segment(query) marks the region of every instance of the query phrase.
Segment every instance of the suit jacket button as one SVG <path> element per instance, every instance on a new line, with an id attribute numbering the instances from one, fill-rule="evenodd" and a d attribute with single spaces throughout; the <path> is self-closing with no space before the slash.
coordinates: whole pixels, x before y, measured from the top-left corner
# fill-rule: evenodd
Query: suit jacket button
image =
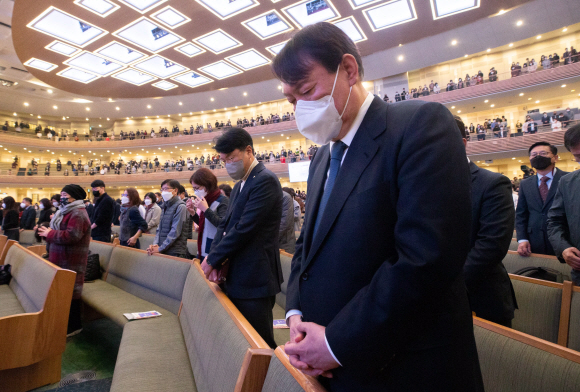
<path id="1" fill-rule="evenodd" d="M 226 234 L 226 232 L 224 232 L 223 235 L 224 237 Z"/>
<path id="2" fill-rule="evenodd" d="M 307 274 L 306 272 L 302 274 L 302 280 L 304 281 L 308 280 L 308 272 Z"/>

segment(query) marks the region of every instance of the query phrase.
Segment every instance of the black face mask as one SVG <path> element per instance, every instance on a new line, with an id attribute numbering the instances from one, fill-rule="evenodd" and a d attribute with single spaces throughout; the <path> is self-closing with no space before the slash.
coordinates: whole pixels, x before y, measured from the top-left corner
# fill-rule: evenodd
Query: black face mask
<path id="1" fill-rule="evenodd" d="M 551 158 L 538 155 L 530 160 L 532 167 L 539 170 L 543 170 L 549 167 L 552 163 Z"/>
<path id="2" fill-rule="evenodd" d="M 100 197 L 100 192 L 98 191 L 94 191 L 92 192 L 94 196 L 95 197 Z"/>
<path id="3" fill-rule="evenodd" d="M 63 207 L 69 204 L 69 201 L 67 197 L 61 197 L 60 201 L 60 205 Z"/>

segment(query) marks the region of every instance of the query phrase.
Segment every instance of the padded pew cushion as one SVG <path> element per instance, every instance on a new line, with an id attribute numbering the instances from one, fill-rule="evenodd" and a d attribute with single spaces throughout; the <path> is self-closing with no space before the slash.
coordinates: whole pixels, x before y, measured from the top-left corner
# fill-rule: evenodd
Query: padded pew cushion
<path id="1" fill-rule="evenodd" d="M 89 245 L 89 250 L 93 253 L 99 255 L 99 260 L 101 271 L 102 272 L 101 277 L 107 270 L 108 266 L 114 246 L 111 244 L 103 243 L 99 242 L 91 241 Z"/>
<path id="2" fill-rule="evenodd" d="M 303 392 L 304 390 L 298 382 L 280 361 L 276 355 L 272 355 L 272 356 L 264 384 L 261 392 Z"/>
<path id="3" fill-rule="evenodd" d="M 512 254 L 508 253 L 502 261 L 508 273 L 514 273 L 519 270 L 526 267 L 545 267 L 557 270 L 563 274 L 564 280 L 570 280 L 571 268 L 566 264 L 560 263 L 558 260 L 541 257 L 523 257 L 517 254 Z"/>
<path id="4" fill-rule="evenodd" d="M 19 314 L 26 313 L 24 309 L 13 292 L 8 285 L 0 285 L 0 318 L 14 315 Z"/>

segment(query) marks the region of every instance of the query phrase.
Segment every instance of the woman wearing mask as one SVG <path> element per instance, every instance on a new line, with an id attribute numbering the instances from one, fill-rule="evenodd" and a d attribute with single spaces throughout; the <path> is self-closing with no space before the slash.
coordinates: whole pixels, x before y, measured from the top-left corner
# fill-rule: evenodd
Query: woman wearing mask
<path id="1" fill-rule="evenodd" d="M 144 200 L 144 210 L 142 215 L 144 219 L 147 223 L 147 228 L 146 233 L 151 234 L 155 233 L 159 224 L 162 212 L 160 207 L 157 203 L 157 196 L 152 192 L 150 192 L 145 195 Z"/>
<path id="2" fill-rule="evenodd" d="M 60 196 L 60 208 L 55 214 L 50 223 L 50 227 L 39 227 L 38 235 L 46 238 L 49 261 L 62 268 L 77 272 L 69 316 L 67 335 L 72 336 L 80 332 L 82 328 L 81 319 L 81 297 L 89 249 L 91 225 L 84 202 L 87 195 L 83 188 L 75 184 L 69 184 L 62 189 Z"/>
<path id="3" fill-rule="evenodd" d="M 12 240 L 19 241 L 20 228 L 19 225 L 19 209 L 20 205 L 15 202 L 14 198 L 8 196 L 3 199 L 2 207 L 3 209 L 3 214 L 2 229 L 4 233 L 8 238 L 8 240 Z"/>
<path id="4" fill-rule="evenodd" d="M 134 188 L 128 188 L 123 192 L 121 200 L 120 230 L 119 235 L 120 245 L 125 246 L 140 248 L 139 238 L 143 232 L 147 231 L 147 223 L 139 213 L 139 206 L 141 202 L 138 191 Z"/>
<path id="5" fill-rule="evenodd" d="M 221 194 L 220 190 L 217 183 L 217 178 L 209 169 L 201 168 L 194 173 L 190 178 L 190 182 L 193 188 L 195 196 L 194 200 L 189 199 L 186 204 L 188 211 L 193 217 L 193 221 L 199 226 L 198 233 L 198 257 L 201 261 L 207 256 L 221 220 L 224 218 L 229 204 L 229 199 Z"/>
<path id="6" fill-rule="evenodd" d="M 34 228 L 36 230 L 40 224 L 46 222 L 50 222 L 51 220 L 51 216 L 56 210 L 51 203 L 47 198 L 44 198 L 40 200 L 40 204 L 39 206 L 40 212 L 37 224 Z"/>

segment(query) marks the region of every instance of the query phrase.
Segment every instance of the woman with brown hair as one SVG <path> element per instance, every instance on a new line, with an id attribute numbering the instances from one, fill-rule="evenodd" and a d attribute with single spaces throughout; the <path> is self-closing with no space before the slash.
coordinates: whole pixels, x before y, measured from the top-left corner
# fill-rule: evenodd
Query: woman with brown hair
<path id="1" fill-rule="evenodd" d="M 123 193 L 121 199 L 120 231 L 119 234 L 120 245 L 125 246 L 134 247 L 140 250 L 139 238 L 143 232 L 147 231 L 148 223 L 144 220 L 139 211 L 139 205 L 142 203 L 138 191 L 134 188 L 127 188 Z"/>
<path id="2" fill-rule="evenodd" d="M 38 222 L 34 229 L 37 229 L 38 227 L 41 223 L 50 222 L 51 220 L 50 216 L 56 212 L 56 207 L 55 209 L 48 198 L 44 198 L 40 200 L 39 204 L 39 208 L 40 210 Z"/>
<path id="3" fill-rule="evenodd" d="M 19 241 L 20 228 L 19 225 L 19 204 L 16 203 L 13 197 L 8 196 L 3 199 L 2 208 L 3 206 L 3 214 L 2 229 L 4 233 L 8 238 L 8 240 L 12 240 Z"/>
<path id="4" fill-rule="evenodd" d="M 193 217 L 193 221 L 199 226 L 198 231 L 198 253 L 197 258 L 203 260 L 208 254 L 219 225 L 221 221 L 225 216 L 229 203 L 229 198 L 222 195 L 217 183 L 217 178 L 208 168 L 200 168 L 191 176 L 190 181 L 195 195 L 193 199 L 189 199 L 186 204 L 187 209 Z"/>

